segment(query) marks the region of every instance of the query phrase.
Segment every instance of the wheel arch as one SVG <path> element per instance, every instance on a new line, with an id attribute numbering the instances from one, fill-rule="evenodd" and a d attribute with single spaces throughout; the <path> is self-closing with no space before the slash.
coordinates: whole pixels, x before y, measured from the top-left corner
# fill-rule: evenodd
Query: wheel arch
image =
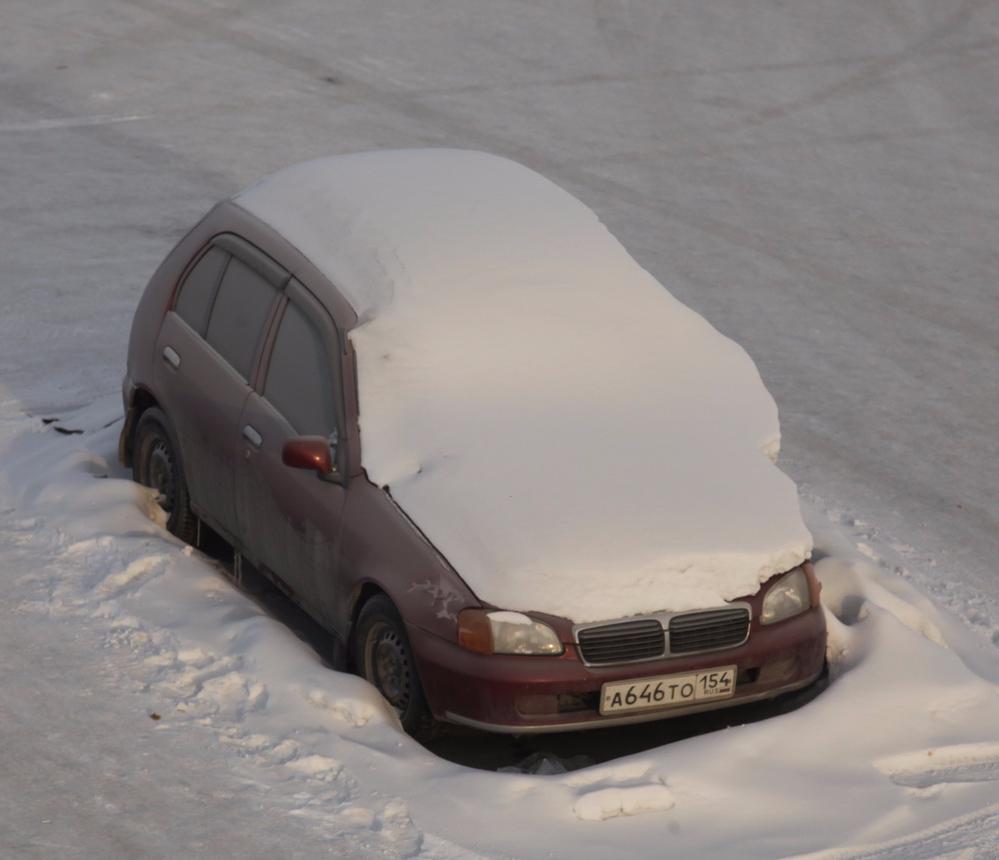
<path id="1" fill-rule="evenodd" d="M 119 459 L 126 468 L 132 468 L 135 444 L 135 433 L 139 422 L 144 413 L 151 408 L 158 408 L 163 411 L 157 399 L 149 389 L 142 386 L 137 386 L 132 393 L 125 417 L 125 423 L 121 436 L 120 454 Z"/>
<path id="2" fill-rule="evenodd" d="M 133 476 L 138 483 L 148 486 L 158 486 L 149 482 L 144 469 L 148 462 L 142 448 L 142 433 L 147 421 L 161 437 L 169 453 L 169 461 L 175 493 L 173 506 L 167 508 L 169 520 L 167 524 L 167 529 L 186 544 L 196 545 L 198 538 L 198 515 L 193 511 L 190 500 L 183 454 L 177 441 L 177 437 L 169 417 L 159 406 L 150 404 L 142 411 L 141 416 L 135 423 L 135 442 L 141 448 L 137 453 L 138 463 L 133 465 Z"/>
<path id="3" fill-rule="evenodd" d="M 377 595 L 383 595 L 396 606 L 395 602 L 384 588 L 372 580 L 365 580 L 354 591 L 351 602 L 348 617 L 348 629 L 344 631 L 343 639 L 348 645 L 351 659 L 353 659 L 353 635 L 361 612 L 365 604 Z"/>

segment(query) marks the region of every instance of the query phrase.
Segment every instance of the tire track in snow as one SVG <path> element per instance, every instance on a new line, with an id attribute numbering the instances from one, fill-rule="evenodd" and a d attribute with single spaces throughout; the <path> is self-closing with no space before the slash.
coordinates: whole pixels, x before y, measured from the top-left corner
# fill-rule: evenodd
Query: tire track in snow
<path id="1" fill-rule="evenodd" d="M 809 94 L 793 100 L 754 111 L 730 126 L 729 132 L 756 126 L 775 120 L 779 120 L 799 111 L 812 108 L 832 99 L 853 95 L 880 86 L 891 72 L 907 60 L 921 58 L 926 49 L 968 24 L 975 10 L 991 5 L 991 0 L 966 0 L 956 11 L 939 24 L 899 51 L 871 61 L 865 68 L 843 79 Z"/>
<path id="2" fill-rule="evenodd" d="M 883 758 L 876 761 L 875 766 L 889 777 L 895 785 L 917 788 L 925 788 L 942 783 L 961 783 L 999 781 L 999 743 L 987 742 L 975 744 L 963 744 L 911 752 Z"/>
<path id="3" fill-rule="evenodd" d="M 148 118 L 143 115 L 110 116 L 104 115 L 97 115 L 86 117 L 72 117 L 30 120 L 31 121 L 0 123 L 0 133 L 7 132 L 35 132 L 56 129 L 79 128 L 137 121 Z"/>
<path id="4" fill-rule="evenodd" d="M 999 804 L 994 804 L 976 812 L 950 820 L 902 838 L 858 847 L 832 849 L 784 858 L 786 860 L 945 860 L 994 860 L 999 854 Z"/>

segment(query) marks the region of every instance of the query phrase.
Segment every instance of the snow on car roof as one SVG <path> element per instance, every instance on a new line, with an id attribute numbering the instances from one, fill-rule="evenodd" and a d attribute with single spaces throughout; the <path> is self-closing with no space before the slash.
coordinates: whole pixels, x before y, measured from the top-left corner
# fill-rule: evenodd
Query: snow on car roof
<path id="1" fill-rule="evenodd" d="M 281 170 L 239 195 L 235 202 L 278 231 L 326 274 L 355 308 L 360 322 L 349 335 L 358 357 L 362 461 L 370 479 L 389 492 L 483 601 L 507 609 L 545 611 L 584 623 L 650 611 L 708 607 L 756 591 L 763 580 L 808 558 L 812 540 L 801 519 L 795 485 L 773 463 L 780 440 L 776 406 L 747 353 L 675 298 L 636 262 L 583 203 L 528 168 L 491 154 L 443 149 L 377 152 L 325 158 Z"/>

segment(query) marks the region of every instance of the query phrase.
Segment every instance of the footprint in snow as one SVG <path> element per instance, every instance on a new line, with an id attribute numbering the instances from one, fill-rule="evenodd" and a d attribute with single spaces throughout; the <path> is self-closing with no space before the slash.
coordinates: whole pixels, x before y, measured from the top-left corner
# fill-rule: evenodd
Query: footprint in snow
<path id="1" fill-rule="evenodd" d="M 630 816 L 646 813 L 667 811 L 673 808 L 675 802 L 672 792 L 663 784 L 646 784 L 633 786 L 602 788 L 585 793 L 576 799 L 573 805 L 573 811 L 577 818 L 586 821 L 600 821 L 615 817 Z"/>
<path id="2" fill-rule="evenodd" d="M 162 555 L 155 555 L 136 559 L 130 563 L 122 570 L 105 577 L 98 588 L 99 594 L 105 598 L 116 598 L 136 590 L 147 581 L 161 574 L 166 567 L 167 557 Z"/>
<path id="3" fill-rule="evenodd" d="M 642 761 L 587 770 L 573 775 L 565 780 L 566 785 L 581 789 L 573 804 L 573 812 L 578 819 L 586 821 L 600 821 L 618 817 L 668 811 L 675 806 L 675 798 L 662 777 L 651 772 L 651 765 Z"/>
<path id="4" fill-rule="evenodd" d="M 333 700 L 321 689 L 315 688 L 308 690 L 298 689 L 299 693 L 310 705 L 319 710 L 328 712 L 341 721 L 351 726 L 359 728 L 366 726 L 377 712 L 376 707 L 370 703 L 356 698 L 347 698 L 343 697 Z"/>

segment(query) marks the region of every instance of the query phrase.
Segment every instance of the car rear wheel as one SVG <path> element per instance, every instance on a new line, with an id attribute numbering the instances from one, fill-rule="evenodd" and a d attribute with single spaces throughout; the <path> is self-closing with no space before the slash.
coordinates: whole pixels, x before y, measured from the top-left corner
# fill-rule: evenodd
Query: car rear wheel
<path id="1" fill-rule="evenodd" d="M 167 529 L 186 543 L 194 543 L 197 532 L 197 519 L 191 510 L 187 485 L 177 447 L 169 430 L 166 417 L 162 411 L 156 408 L 150 408 L 143 413 L 136 428 L 133 464 L 133 474 L 135 481 L 157 491 L 157 501 L 167 515 Z"/>
<path id="2" fill-rule="evenodd" d="M 386 595 L 378 594 L 364 604 L 354 629 L 352 640 L 355 664 L 359 674 L 373 685 L 396 711 L 405 730 L 417 738 L 424 737 L 430 733 L 433 722 L 427 705 L 404 624 L 395 607 Z"/>

